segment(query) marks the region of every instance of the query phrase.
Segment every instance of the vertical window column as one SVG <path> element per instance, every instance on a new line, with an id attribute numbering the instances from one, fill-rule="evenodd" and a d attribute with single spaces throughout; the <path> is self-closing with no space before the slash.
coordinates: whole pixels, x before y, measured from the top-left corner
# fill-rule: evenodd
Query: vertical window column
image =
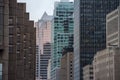
<path id="1" fill-rule="evenodd" d="M 0 62 L 0 80 L 2 80 L 2 70 L 3 72 L 2 68 L 2 64 Z"/>
<path id="2" fill-rule="evenodd" d="M 3 6 L 0 6 L 0 46 L 4 45 L 3 44 L 3 29 L 4 31 L 3 26 L 3 15 L 4 17 L 3 12 Z"/>

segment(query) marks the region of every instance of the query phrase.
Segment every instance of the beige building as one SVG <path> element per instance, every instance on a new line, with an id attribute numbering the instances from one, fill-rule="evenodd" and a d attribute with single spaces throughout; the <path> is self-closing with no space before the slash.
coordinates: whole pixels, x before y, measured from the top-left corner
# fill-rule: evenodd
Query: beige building
<path id="1" fill-rule="evenodd" d="M 59 72 L 60 78 L 59 76 L 60 79 L 58 80 L 73 80 L 73 52 L 68 52 L 70 51 L 66 52 L 65 55 L 64 53 L 61 59 L 60 72 L 59 70 L 60 74 Z"/>
<path id="2" fill-rule="evenodd" d="M 94 74 L 94 80 L 120 80 L 120 48 L 116 48 L 112 47 L 111 48 L 105 49 L 97 52 L 97 53 L 94 58 L 93 62 Z"/>
<path id="3" fill-rule="evenodd" d="M 83 80 L 93 80 L 93 65 L 89 65 L 91 64 L 87 65 L 84 67 L 83 68 Z"/>
<path id="4" fill-rule="evenodd" d="M 120 47 L 120 19 L 119 21 L 120 17 L 120 13 L 119 15 L 120 11 L 120 7 L 118 7 L 118 8 L 110 13 L 106 16 L 106 45 L 107 47 L 113 45 L 111 46 L 115 45 L 119 47 Z"/>

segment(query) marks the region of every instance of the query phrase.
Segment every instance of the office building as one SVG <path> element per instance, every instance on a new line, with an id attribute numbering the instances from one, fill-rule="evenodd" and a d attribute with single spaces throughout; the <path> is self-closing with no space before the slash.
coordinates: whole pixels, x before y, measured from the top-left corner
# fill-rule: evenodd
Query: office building
<path id="1" fill-rule="evenodd" d="M 63 52 L 63 55 L 61 59 L 61 65 L 60 65 L 60 73 L 59 72 L 60 80 L 73 80 L 73 51 L 68 51 L 72 49 L 68 49 L 67 51 Z M 72 50 L 73 50 L 73 49 Z"/>
<path id="2" fill-rule="evenodd" d="M 93 80 L 94 79 L 93 76 L 94 76 L 93 69 L 93 65 L 89 65 L 91 64 L 84 66 L 83 69 L 83 80 Z"/>
<path id="3" fill-rule="evenodd" d="M 0 3 L 0 80 L 8 80 L 8 69 L 9 55 L 9 50 L 8 52 L 9 48 L 9 35 L 8 37 L 9 32 L 7 31 L 9 31 L 8 27 L 9 23 L 8 21 L 9 17 L 9 0 L 1 0 Z"/>
<path id="4" fill-rule="evenodd" d="M 39 47 L 40 49 L 40 54 L 43 54 L 43 51 L 44 49 L 43 50 L 44 46 L 43 48 L 44 44 L 49 43 L 51 43 L 51 27 L 52 23 L 51 22 L 53 18 L 53 17 L 49 15 L 45 12 L 44 13 L 40 20 L 39 19 L 37 23 L 36 21 L 36 37 L 37 35 L 36 40 L 37 40 L 36 43 Z"/>
<path id="5" fill-rule="evenodd" d="M 43 48 L 44 52 L 43 50 L 44 54 L 40 54 L 40 80 L 47 80 L 47 72 L 48 62 L 50 58 L 51 52 L 50 54 L 51 50 L 51 44 L 50 43 L 46 43 L 45 45 L 44 43 L 44 50 Z"/>
<path id="6" fill-rule="evenodd" d="M 36 21 L 35 27 L 36 25 L 36 44 L 37 48 L 36 57 L 36 79 L 38 80 L 42 80 L 40 79 L 45 80 L 47 79 L 47 74 L 48 60 L 50 59 L 51 53 L 51 33 L 52 19 L 53 17 L 49 15 L 45 12 L 40 20 L 39 19 L 37 23 Z"/>
<path id="7" fill-rule="evenodd" d="M 111 46 L 115 46 L 120 47 L 120 40 L 119 42 L 120 36 L 119 37 L 120 34 L 120 30 L 119 29 L 120 25 L 118 24 L 120 24 L 119 20 L 120 16 L 119 11 L 120 13 L 120 7 L 117 8 L 117 9 L 109 13 L 106 17 L 106 45 L 107 47 Z"/>
<path id="8" fill-rule="evenodd" d="M 120 60 L 120 48 L 117 48 L 113 46 L 114 47 L 110 47 L 106 49 L 99 51 L 97 53 L 94 58 L 93 62 L 94 72 L 94 80 L 119 80 L 120 78 L 119 73 L 120 75 L 120 68 L 119 70 L 120 64 L 119 66 Z"/>
<path id="9" fill-rule="evenodd" d="M 119 4 L 119 0 L 88 0 L 90 1 L 82 0 L 74 0 L 74 32 L 74 80 L 83 80 L 83 67 L 88 64 L 91 64 L 94 56 L 95 53 L 96 55 L 96 52 L 105 48 L 106 48 L 106 14 L 107 14 L 113 10 L 116 9 Z"/>
<path id="10" fill-rule="evenodd" d="M 64 47 L 73 47 L 73 23 L 74 25 L 73 20 L 73 9 L 74 7 L 73 2 L 68 2 L 62 1 L 60 2 L 55 2 L 54 9 L 54 16 L 53 14 L 54 19 L 52 21 L 53 25 L 52 23 L 52 47 L 51 62 L 51 80 L 57 80 L 55 75 L 56 69 L 58 69 L 60 66 L 60 60 L 62 56 L 62 51 Z"/>
<path id="11" fill-rule="evenodd" d="M 26 13 L 26 4 L 24 3 L 17 3 L 17 0 L 10 0 L 9 3 L 9 58 L 8 75 L 8 80 L 35 80 L 35 62 L 36 58 L 35 60 L 36 54 L 35 56 L 36 50 L 36 37 L 34 25 L 34 22 L 29 20 L 29 13 Z"/>
<path id="12" fill-rule="evenodd" d="M 34 80 L 35 78 L 33 74 L 35 71 L 35 64 L 34 66 L 35 60 L 35 46 L 34 48 L 35 42 L 35 36 L 34 34 L 35 30 L 33 26 L 33 21 L 29 21 L 29 14 L 25 12 L 25 4 L 23 3 L 17 3 L 17 1 L 15 0 L 1 0 L 0 3 L 1 10 L 0 15 L 1 15 L 0 20 L 0 26 L 1 24 L 0 31 L 0 54 L 1 52 L 0 59 L 0 79 L 3 80 L 29 80 Z M 23 46 L 23 42 L 24 32 L 22 32 L 23 31 L 25 27 L 27 27 L 26 30 L 27 28 L 29 32 L 25 32 L 34 40 L 31 40 L 31 42 L 29 42 L 30 40 L 31 39 L 27 38 L 26 43 L 32 43 L 26 48 L 21 47 Z M 30 22 L 26 24 L 29 25 L 29 28 L 26 26 L 23 26 L 22 22 L 23 22 L 26 17 L 27 17 L 27 22 Z M 32 48 L 31 51 L 31 55 L 31 56 L 29 55 L 30 53 L 26 53 L 22 51 L 25 49 Z M 28 60 L 29 57 L 32 60 L 29 60 L 30 63 L 24 61 Z M 27 68 L 28 70 L 24 69 L 26 68 L 25 66 L 31 67 L 32 68 Z M 30 73 L 28 74 L 22 74 L 26 72 Z M 22 30 L 21 31 L 20 33 L 18 27 Z M 21 15 L 19 15 L 17 11 L 19 11 Z M 26 54 L 30 56 L 24 56 L 24 54 Z M 24 17 L 20 18 L 20 16 L 23 16 L 24 14 Z M 26 60 L 23 59 L 27 58 L 26 59 Z M 30 51 L 30 50 L 26 50 L 29 51 Z M 20 19 L 22 20 L 19 20 Z M 20 24 L 22 25 L 19 25 Z M 33 30 L 30 30 L 31 29 Z M 30 35 L 31 34 L 33 35 Z"/>
<path id="13" fill-rule="evenodd" d="M 118 7 L 118 8 L 108 14 L 107 13 L 106 20 L 106 44 L 107 48 L 103 50 L 97 52 L 97 53 L 94 58 L 93 64 L 94 68 L 94 80 L 119 80 L 120 78 L 120 76 L 117 74 L 120 74 L 120 69 L 119 71 L 120 64 L 119 66 L 120 61 L 119 59 L 120 55 L 120 51 L 119 44 L 120 44 L 119 37 L 119 21 L 120 13 L 119 15 L 120 9 L 120 7 Z"/>

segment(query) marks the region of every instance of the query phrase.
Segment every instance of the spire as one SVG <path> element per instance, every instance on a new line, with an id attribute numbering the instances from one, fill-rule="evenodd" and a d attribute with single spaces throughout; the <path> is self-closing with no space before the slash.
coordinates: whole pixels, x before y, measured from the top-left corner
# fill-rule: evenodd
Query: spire
<path id="1" fill-rule="evenodd" d="M 45 11 L 41 19 L 45 19 L 48 15 Z"/>
<path id="2" fill-rule="evenodd" d="M 40 20 L 46 21 L 47 20 L 52 20 L 53 17 L 50 15 L 48 15 L 45 11 Z"/>

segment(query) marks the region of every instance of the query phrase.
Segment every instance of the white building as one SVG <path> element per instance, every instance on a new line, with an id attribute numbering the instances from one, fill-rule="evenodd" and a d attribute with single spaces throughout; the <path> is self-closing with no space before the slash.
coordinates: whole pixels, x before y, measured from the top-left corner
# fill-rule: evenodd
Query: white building
<path id="1" fill-rule="evenodd" d="M 115 47 L 115 45 L 119 47 L 120 47 L 120 13 L 119 15 L 120 11 L 120 7 L 118 7 L 118 8 L 107 15 L 106 20 L 106 46 L 108 47 L 112 45 L 113 46 L 114 45 Z"/>

